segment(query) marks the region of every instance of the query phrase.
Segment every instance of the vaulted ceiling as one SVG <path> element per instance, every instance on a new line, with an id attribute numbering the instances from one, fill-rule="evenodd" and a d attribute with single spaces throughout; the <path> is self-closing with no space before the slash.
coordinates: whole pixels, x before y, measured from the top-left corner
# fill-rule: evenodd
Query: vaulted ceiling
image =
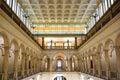
<path id="1" fill-rule="evenodd" d="M 27 15 L 29 15 L 29 22 L 34 25 L 36 25 L 36 28 L 34 30 L 34 34 L 85 34 L 85 23 L 86 25 L 88 21 L 91 16 L 95 11 L 99 4 L 100 4 L 101 0 L 18 0 L 21 6 Z"/>
<path id="2" fill-rule="evenodd" d="M 61 23 L 76 24 L 76 23 L 79 24 L 85 24 L 88 20 L 92 14 L 93 13 L 100 2 L 102 0 L 19 0 L 20 3 L 25 12 L 30 16 L 29 19 L 31 23 L 35 24 L 54 23 L 52 24 L 57 23 Z"/>

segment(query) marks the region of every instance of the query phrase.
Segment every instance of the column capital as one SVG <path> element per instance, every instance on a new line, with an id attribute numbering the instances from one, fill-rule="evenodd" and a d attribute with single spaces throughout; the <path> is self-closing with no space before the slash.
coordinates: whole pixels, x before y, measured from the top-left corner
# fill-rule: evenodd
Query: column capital
<path id="1" fill-rule="evenodd" d="M 115 49 L 115 47 L 120 48 L 120 46 L 113 46 Z"/>
<path id="2" fill-rule="evenodd" d="M 9 50 L 11 48 L 9 46 L 5 46 L 4 48 L 5 50 Z"/>
<path id="3" fill-rule="evenodd" d="M 19 50 L 14 50 L 15 52 L 19 52 Z"/>
<path id="4" fill-rule="evenodd" d="M 100 52 L 95 52 L 96 54 L 100 54 Z"/>
<path id="5" fill-rule="evenodd" d="M 108 52 L 108 49 L 104 49 L 103 51 Z"/>

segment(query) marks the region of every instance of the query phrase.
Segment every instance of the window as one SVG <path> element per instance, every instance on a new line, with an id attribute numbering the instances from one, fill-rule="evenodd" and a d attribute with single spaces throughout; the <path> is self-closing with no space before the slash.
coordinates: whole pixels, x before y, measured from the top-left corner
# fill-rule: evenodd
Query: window
<path id="1" fill-rule="evenodd" d="M 56 76 L 58 77 L 54 78 L 54 80 L 68 80 L 63 76 Z"/>

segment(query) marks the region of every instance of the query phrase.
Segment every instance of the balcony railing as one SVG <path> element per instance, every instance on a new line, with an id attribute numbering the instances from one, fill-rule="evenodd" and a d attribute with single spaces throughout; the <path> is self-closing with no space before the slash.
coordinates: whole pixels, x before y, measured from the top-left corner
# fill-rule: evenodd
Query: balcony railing
<path id="1" fill-rule="evenodd" d="M 66 46 L 45 46 L 42 48 L 46 50 L 49 49 L 54 49 L 52 50 L 57 49 L 62 49 L 67 50 L 70 49 L 71 50 L 78 49 L 74 46 L 68 46 L 70 47 Z"/>

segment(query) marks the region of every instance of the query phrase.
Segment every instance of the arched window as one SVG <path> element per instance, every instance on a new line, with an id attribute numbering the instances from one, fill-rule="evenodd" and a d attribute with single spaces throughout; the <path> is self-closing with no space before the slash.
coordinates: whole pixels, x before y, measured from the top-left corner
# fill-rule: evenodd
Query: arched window
<path id="1" fill-rule="evenodd" d="M 55 80 L 68 80 L 63 76 L 58 76 L 53 79 Z"/>

